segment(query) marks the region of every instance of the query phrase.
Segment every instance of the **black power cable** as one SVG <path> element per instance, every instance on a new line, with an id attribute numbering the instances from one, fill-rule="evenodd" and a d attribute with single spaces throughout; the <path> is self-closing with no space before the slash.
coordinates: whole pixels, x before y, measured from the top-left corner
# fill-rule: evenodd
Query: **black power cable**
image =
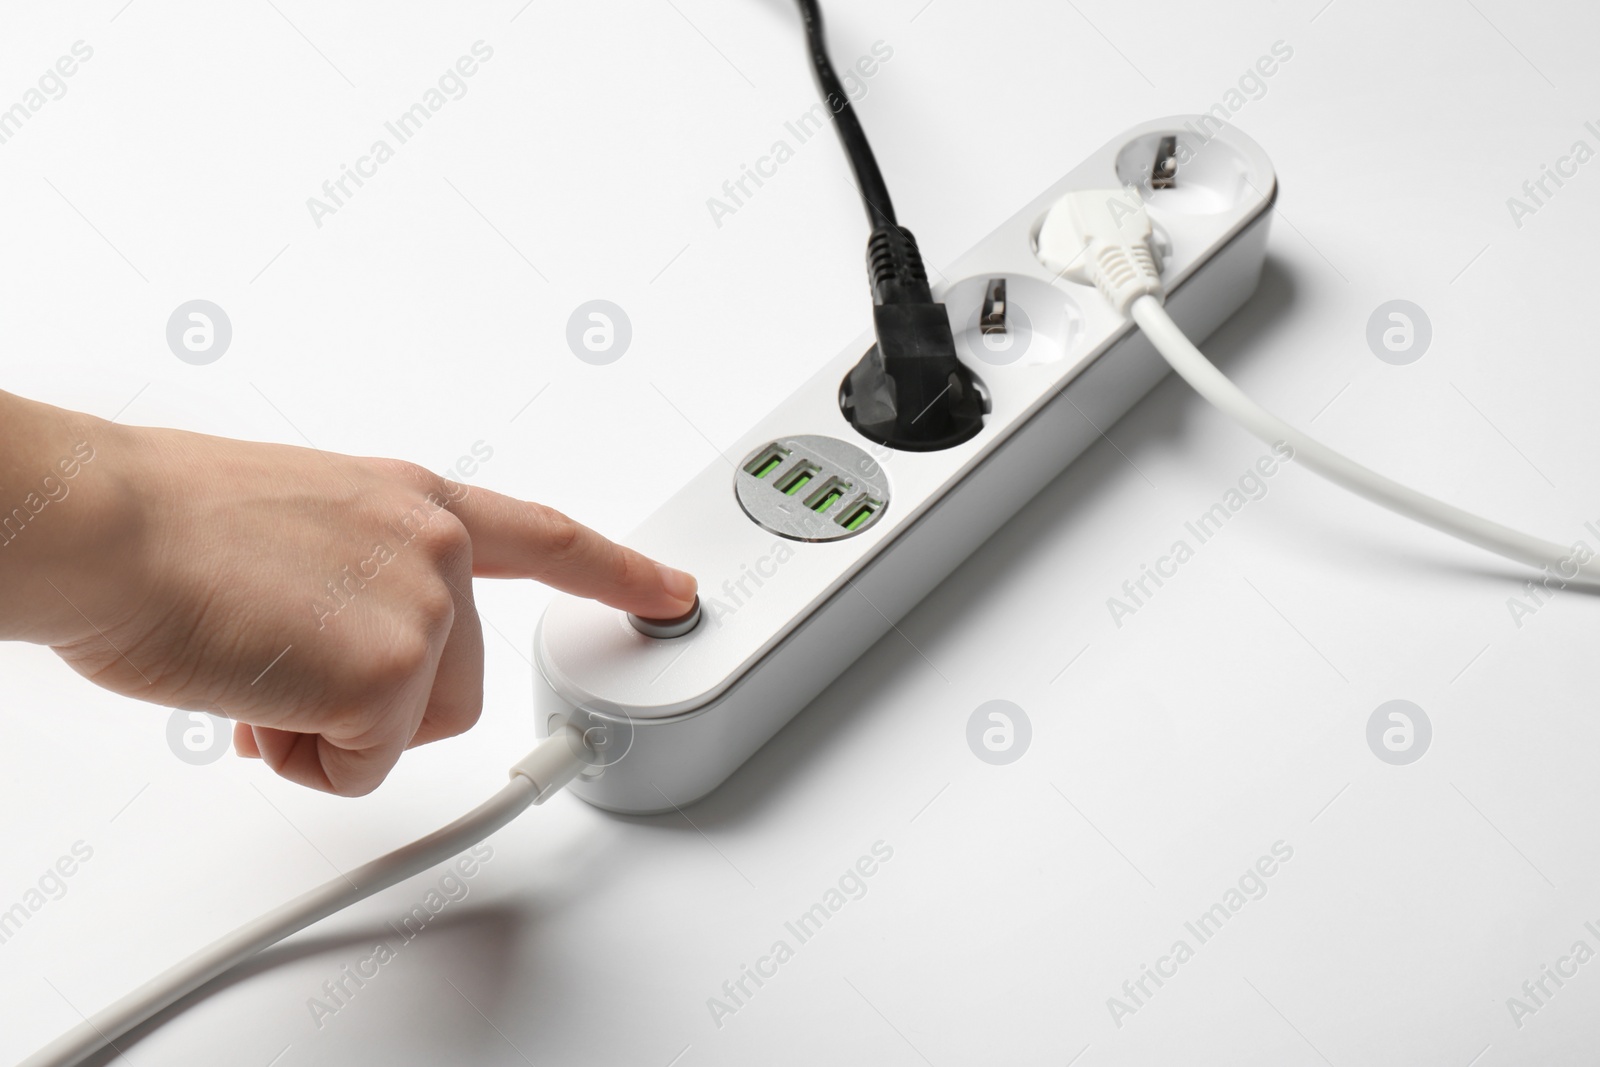
<path id="1" fill-rule="evenodd" d="M 840 388 L 840 409 L 857 431 L 874 442 L 909 451 L 931 451 L 960 445 L 981 431 L 987 404 L 975 376 L 959 359 L 945 305 L 933 300 L 924 264 L 913 235 L 897 224 L 888 189 L 863 129 L 829 59 L 821 11 L 817 0 L 797 0 L 805 24 L 814 77 L 854 172 L 872 229 L 866 257 L 873 296 L 876 343 L 854 367 Z"/>
<path id="2" fill-rule="evenodd" d="M 866 135 L 854 111 L 852 103 L 833 69 L 827 50 L 822 12 L 816 0 L 797 0 L 804 21 L 815 81 L 825 104 L 833 114 L 836 129 L 854 171 L 870 224 L 875 228 L 894 225 L 896 221 L 889 192 Z"/>

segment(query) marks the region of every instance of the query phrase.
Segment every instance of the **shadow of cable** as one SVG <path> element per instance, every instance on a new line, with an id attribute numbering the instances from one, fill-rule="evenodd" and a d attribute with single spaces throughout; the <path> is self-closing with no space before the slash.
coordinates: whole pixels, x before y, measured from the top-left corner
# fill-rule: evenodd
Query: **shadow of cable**
<path id="1" fill-rule="evenodd" d="M 420 938 L 435 930 L 452 932 L 452 952 L 471 958 L 473 968 L 481 974 L 485 969 L 504 977 L 509 971 L 508 953 L 516 941 L 515 929 L 528 921 L 525 911 L 503 905 L 489 905 L 469 910 L 439 914 L 407 940 L 390 925 L 377 925 L 312 936 L 298 936 L 268 949 L 175 1002 L 117 1039 L 115 1046 L 105 1048 L 82 1061 L 85 1067 L 108 1067 L 173 1018 L 258 975 L 290 963 L 354 949 L 369 950 L 380 941 L 393 945 Z"/>

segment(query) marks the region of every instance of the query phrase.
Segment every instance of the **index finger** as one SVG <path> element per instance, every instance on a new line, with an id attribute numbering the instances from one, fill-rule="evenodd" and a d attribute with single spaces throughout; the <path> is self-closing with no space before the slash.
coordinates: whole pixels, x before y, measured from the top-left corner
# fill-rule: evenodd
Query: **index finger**
<path id="1" fill-rule="evenodd" d="M 554 509 L 472 486 L 447 505 L 469 531 L 473 544 L 473 572 L 482 577 L 529 577 L 565 592 L 592 599 L 647 618 L 674 618 L 691 609 L 697 589 L 695 578 L 616 543 Z"/>

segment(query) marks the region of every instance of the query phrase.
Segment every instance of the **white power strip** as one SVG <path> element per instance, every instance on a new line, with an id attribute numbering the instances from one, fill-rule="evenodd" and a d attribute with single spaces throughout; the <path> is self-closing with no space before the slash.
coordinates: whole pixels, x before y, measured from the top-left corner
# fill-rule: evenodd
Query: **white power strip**
<path id="1" fill-rule="evenodd" d="M 628 543 L 698 576 L 703 611 L 676 627 L 646 624 L 592 601 L 561 595 L 548 607 L 535 636 L 537 717 L 541 737 L 573 723 L 596 744 L 603 757 L 569 786 L 589 803 L 620 812 L 652 814 L 684 806 L 714 789 L 1161 379 L 1169 369 L 1140 331 L 1089 288 L 1045 267 L 1036 254 L 1039 227 L 1049 207 L 1069 191 L 1132 187 L 1143 200 L 1162 246 L 1168 310 L 1189 336 L 1203 339 L 1248 299 L 1258 282 L 1276 190 L 1276 178 L 1264 151 L 1238 131 L 1197 115 L 1146 123 L 1111 141 L 955 262 L 934 295 L 946 305 L 962 359 L 978 375 L 990 404 L 981 433 L 961 445 L 935 452 L 894 451 L 861 437 L 840 412 L 840 384 L 873 341 L 870 333 L 829 363 L 644 522 Z M 1159 155 L 1181 161 L 1181 181 L 1151 180 Z"/>

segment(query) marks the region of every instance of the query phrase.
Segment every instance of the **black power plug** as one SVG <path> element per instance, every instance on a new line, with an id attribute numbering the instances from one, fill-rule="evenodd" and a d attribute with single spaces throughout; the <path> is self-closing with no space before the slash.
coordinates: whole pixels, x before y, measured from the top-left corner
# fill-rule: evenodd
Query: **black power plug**
<path id="1" fill-rule="evenodd" d="M 872 230 L 867 257 L 874 304 L 876 342 L 841 385 L 840 404 L 846 419 L 866 438 L 902 451 L 933 451 L 952 447 L 973 438 L 981 429 L 987 404 L 977 378 L 958 359 L 946 308 L 933 301 L 922 258 L 911 233 L 898 226 L 889 192 L 847 92 L 842 87 L 827 54 L 822 15 L 817 0 L 797 0 L 805 24 L 814 77 L 853 169 Z"/>
<path id="2" fill-rule="evenodd" d="M 877 341 L 846 377 L 840 391 L 840 406 L 846 418 L 863 436 L 892 448 L 909 451 L 936 451 L 966 442 L 981 430 L 986 406 L 980 383 L 958 357 L 946 308 L 933 300 L 924 265 L 912 233 L 892 224 L 875 229 L 869 239 L 867 260 L 874 301 L 874 324 Z"/>

